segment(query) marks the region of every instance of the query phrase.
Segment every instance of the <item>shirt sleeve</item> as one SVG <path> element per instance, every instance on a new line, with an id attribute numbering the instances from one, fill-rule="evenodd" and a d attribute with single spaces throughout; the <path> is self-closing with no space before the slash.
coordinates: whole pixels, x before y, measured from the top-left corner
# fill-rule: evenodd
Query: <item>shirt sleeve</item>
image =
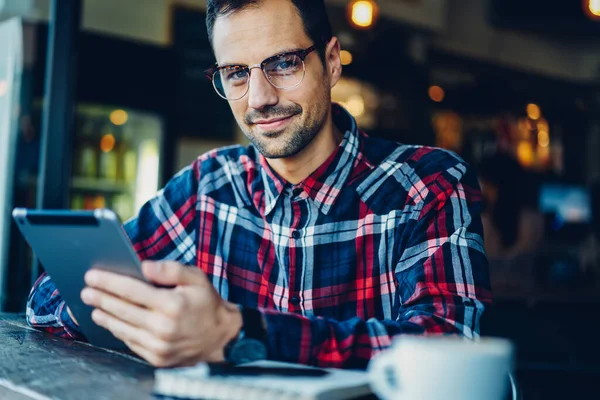
<path id="1" fill-rule="evenodd" d="M 66 304 L 48 275 L 44 272 L 35 283 L 29 295 L 26 307 L 26 320 L 29 325 L 60 337 L 86 341 L 85 337 L 79 328 L 74 322 L 68 313 Z"/>
<path id="2" fill-rule="evenodd" d="M 197 257 L 196 250 L 196 205 L 200 160 L 196 160 L 192 165 L 182 170 L 170 180 L 166 186 L 152 199 L 143 205 L 137 216 L 126 222 L 124 228 L 140 260 L 174 260 L 186 265 L 194 265 Z"/>
<path id="3" fill-rule="evenodd" d="M 395 320 L 362 320 L 358 318 L 340 321 L 318 317 L 309 317 L 270 310 L 262 310 L 267 323 L 269 359 L 296 362 L 324 367 L 349 368 L 364 368 L 375 354 L 389 347 L 393 337 L 404 334 L 454 334 L 475 340 L 479 338 L 481 316 L 487 304 L 492 303 L 487 261 L 484 250 L 482 225 L 479 213 L 481 197 L 475 175 L 463 165 L 460 179 L 455 179 L 456 170 L 446 171 L 427 180 L 431 183 L 418 219 L 409 231 L 395 269 L 398 313 Z"/>
<path id="4" fill-rule="evenodd" d="M 195 163 L 176 174 L 163 189 L 142 207 L 138 215 L 125 223 L 124 228 L 140 260 L 150 259 L 157 260 L 176 260 L 182 263 L 193 264 L 196 256 L 194 222 L 199 159 Z M 35 283 L 29 295 L 26 307 L 26 320 L 29 325 L 57 336 L 82 340 L 86 340 L 84 335 L 68 314 L 66 304 L 48 274 L 44 273 Z"/>

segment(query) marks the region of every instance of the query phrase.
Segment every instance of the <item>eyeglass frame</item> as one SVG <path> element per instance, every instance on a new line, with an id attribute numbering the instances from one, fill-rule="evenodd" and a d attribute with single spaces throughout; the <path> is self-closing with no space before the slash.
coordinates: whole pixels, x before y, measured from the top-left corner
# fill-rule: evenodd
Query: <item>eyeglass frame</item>
<path id="1" fill-rule="evenodd" d="M 312 44 L 309 48 L 292 51 L 280 53 L 269 57 L 262 61 L 261 63 L 250 66 L 243 64 L 228 64 L 220 66 L 218 64 L 204 71 L 208 79 L 212 81 L 213 86 L 218 95 L 222 98 L 228 101 L 238 101 L 245 97 L 248 94 L 250 85 L 249 86 L 251 70 L 258 68 L 262 71 L 264 76 L 271 85 L 277 89 L 282 90 L 292 90 L 298 87 L 303 82 L 306 72 L 305 60 L 307 56 L 316 50 L 316 46 Z M 303 75 L 301 80 L 295 85 L 289 88 L 281 88 L 275 85 L 270 79 L 264 69 L 265 65 L 272 61 L 285 56 L 293 56 L 295 55 L 301 59 L 303 67 Z M 228 99 L 222 96 L 217 88 L 216 88 L 214 80 L 214 75 L 223 69 L 233 67 L 242 67 L 246 71 L 248 76 L 246 84 L 246 90 L 242 96 L 236 99 Z"/>

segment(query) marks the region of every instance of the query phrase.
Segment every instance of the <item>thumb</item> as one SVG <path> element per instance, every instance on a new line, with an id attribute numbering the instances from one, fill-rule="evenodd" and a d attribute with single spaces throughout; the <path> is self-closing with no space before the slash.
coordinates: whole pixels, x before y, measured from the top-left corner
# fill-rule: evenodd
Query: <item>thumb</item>
<path id="1" fill-rule="evenodd" d="M 172 286 L 199 285 L 203 286 L 209 284 L 208 280 L 203 271 L 197 268 L 183 265 L 173 261 L 144 261 L 142 264 L 142 272 L 146 278 L 155 284 L 165 286 Z"/>

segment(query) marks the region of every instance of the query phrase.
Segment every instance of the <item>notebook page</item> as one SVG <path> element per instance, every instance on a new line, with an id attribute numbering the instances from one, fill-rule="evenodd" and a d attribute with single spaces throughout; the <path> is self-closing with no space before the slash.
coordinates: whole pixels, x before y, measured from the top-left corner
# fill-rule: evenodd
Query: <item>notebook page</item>
<path id="1" fill-rule="evenodd" d="M 328 369 L 329 374 L 321 377 L 299 376 L 262 375 L 238 376 L 209 376 L 209 370 L 205 363 L 194 367 L 163 370 L 156 370 L 157 383 L 154 390 L 160 393 L 166 386 L 169 376 L 173 378 L 170 387 L 177 387 L 183 390 L 183 383 L 189 382 L 194 395 L 200 397 L 225 398 L 234 398 L 241 394 L 245 399 L 267 393 L 280 395 L 274 397 L 283 397 L 322 400 L 338 400 L 363 396 L 371 393 L 368 382 L 368 375 L 363 371 Z M 293 368 L 298 369 L 311 367 L 294 364 L 266 361 L 259 361 L 244 365 L 271 368 Z M 214 393 L 218 391 L 222 393 Z"/>

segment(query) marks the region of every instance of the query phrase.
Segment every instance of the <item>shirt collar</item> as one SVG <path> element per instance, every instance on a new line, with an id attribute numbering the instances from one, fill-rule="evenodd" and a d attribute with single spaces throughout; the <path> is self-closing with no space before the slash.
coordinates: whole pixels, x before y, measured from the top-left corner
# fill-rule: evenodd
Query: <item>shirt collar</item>
<path id="1" fill-rule="evenodd" d="M 288 182 L 277 174 L 269 165 L 265 157 L 261 154 L 259 154 L 261 169 L 261 175 L 264 186 L 265 215 L 270 214 L 275 207 L 279 198 L 283 192 Z"/>
<path id="2" fill-rule="evenodd" d="M 351 175 L 356 162 L 364 159 L 361 155 L 360 150 L 361 134 L 358 129 L 355 119 L 343 108 L 336 104 L 332 104 L 333 122 L 340 131 L 345 132 L 343 140 L 338 147 L 325 162 L 303 181 L 293 187 L 302 188 L 304 192 L 314 203 L 323 214 L 327 215 L 338 198 L 341 191 Z M 265 193 L 264 199 L 265 203 L 265 215 L 270 214 L 276 206 L 279 198 L 286 189 L 290 189 L 292 185 L 276 173 L 269 165 L 264 156 L 260 155 L 261 176 L 264 183 Z"/>

